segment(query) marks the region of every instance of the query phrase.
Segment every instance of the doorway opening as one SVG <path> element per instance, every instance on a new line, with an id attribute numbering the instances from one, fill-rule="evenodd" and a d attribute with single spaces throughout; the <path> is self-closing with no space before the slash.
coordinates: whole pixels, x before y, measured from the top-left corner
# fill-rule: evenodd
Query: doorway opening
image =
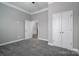
<path id="1" fill-rule="evenodd" d="M 38 38 L 38 23 L 36 22 L 33 26 L 33 33 L 32 38 Z"/>

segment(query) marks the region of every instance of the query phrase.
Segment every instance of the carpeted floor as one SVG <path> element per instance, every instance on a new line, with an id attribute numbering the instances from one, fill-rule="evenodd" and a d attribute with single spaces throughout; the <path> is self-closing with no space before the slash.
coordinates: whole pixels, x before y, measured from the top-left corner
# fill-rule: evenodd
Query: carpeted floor
<path id="1" fill-rule="evenodd" d="M 76 52 L 65 49 L 59 47 L 51 46 L 48 45 L 48 42 L 36 39 L 27 39 L 29 40 L 25 40 L 18 42 L 14 43 L 3 46 L 0 46 L 0 56 L 78 56 L 78 54 Z"/>

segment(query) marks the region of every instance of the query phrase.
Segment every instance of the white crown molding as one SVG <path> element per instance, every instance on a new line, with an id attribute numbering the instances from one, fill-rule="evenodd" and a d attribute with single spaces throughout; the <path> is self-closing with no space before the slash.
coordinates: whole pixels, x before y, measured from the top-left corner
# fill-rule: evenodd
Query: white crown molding
<path id="1" fill-rule="evenodd" d="M 31 15 L 43 12 L 48 10 L 48 8 L 43 8 L 45 9 L 42 9 L 38 11 L 31 13 Z"/>
<path id="2" fill-rule="evenodd" d="M 20 11 L 31 15 L 43 12 L 48 10 L 48 8 L 45 8 L 35 12 L 31 13 L 25 10 L 14 5 L 7 2 L 2 2 L 2 4 L 3 4 L 10 7 L 14 8 Z"/>
<path id="3" fill-rule="evenodd" d="M 31 13 L 23 9 L 11 4 L 6 2 L 2 2 L 2 4 L 3 4 L 10 7 L 14 8 L 22 12 L 29 14 L 31 14 Z"/>

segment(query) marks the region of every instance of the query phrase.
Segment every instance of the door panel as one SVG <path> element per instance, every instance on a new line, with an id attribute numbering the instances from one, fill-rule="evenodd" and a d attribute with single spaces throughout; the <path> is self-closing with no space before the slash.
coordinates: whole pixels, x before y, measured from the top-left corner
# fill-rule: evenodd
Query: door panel
<path id="1" fill-rule="evenodd" d="M 73 32 L 73 24 L 72 15 L 72 11 L 70 11 L 62 13 L 62 40 L 63 38 L 62 43 L 64 48 L 72 48 L 73 45 L 72 44 L 73 34 L 72 36 Z"/>
<path id="2" fill-rule="evenodd" d="M 30 22 L 26 20 L 25 23 L 25 39 L 31 38 L 30 37 Z"/>
<path id="3" fill-rule="evenodd" d="M 60 46 L 61 46 L 61 32 L 60 34 L 61 30 L 61 18 L 60 14 L 54 14 L 53 16 L 52 27 L 53 32 L 52 30 L 53 34 L 53 45 Z"/>

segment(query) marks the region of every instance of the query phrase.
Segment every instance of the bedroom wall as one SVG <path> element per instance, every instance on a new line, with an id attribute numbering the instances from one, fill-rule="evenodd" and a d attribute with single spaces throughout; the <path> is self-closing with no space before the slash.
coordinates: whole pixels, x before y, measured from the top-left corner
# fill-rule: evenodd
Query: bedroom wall
<path id="1" fill-rule="evenodd" d="M 3 43 L 12 41 L 22 39 L 26 36 L 24 36 L 25 32 L 25 20 L 30 20 L 30 15 L 22 12 L 20 11 L 5 5 L 1 3 L 0 4 L 0 44 Z"/>
<path id="2" fill-rule="evenodd" d="M 38 21 L 38 38 L 45 40 L 48 40 L 48 11 L 43 11 L 45 12 L 42 12 L 32 15 L 31 18 L 32 21 L 36 21 L 34 20 Z"/>
<path id="3" fill-rule="evenodd" d="M 78 27 L 79 23 L 79 3 L 77 2 L 54 2 L 56 3 L 49 4 L 49 9 L 48 16 L 49 14 L 49 19 L 48 24 L 49 22 L 48 27 L 49 25 L 48 32 L 48 37 L 49 43 L 53 43 L 52 40 L 52 15 L 53 13 L 57 13 L 65 11 L 73 10 L 73 32 L 74 30 L 73 35 L 73 48 L 79 49 L 79 25 Z"/>

